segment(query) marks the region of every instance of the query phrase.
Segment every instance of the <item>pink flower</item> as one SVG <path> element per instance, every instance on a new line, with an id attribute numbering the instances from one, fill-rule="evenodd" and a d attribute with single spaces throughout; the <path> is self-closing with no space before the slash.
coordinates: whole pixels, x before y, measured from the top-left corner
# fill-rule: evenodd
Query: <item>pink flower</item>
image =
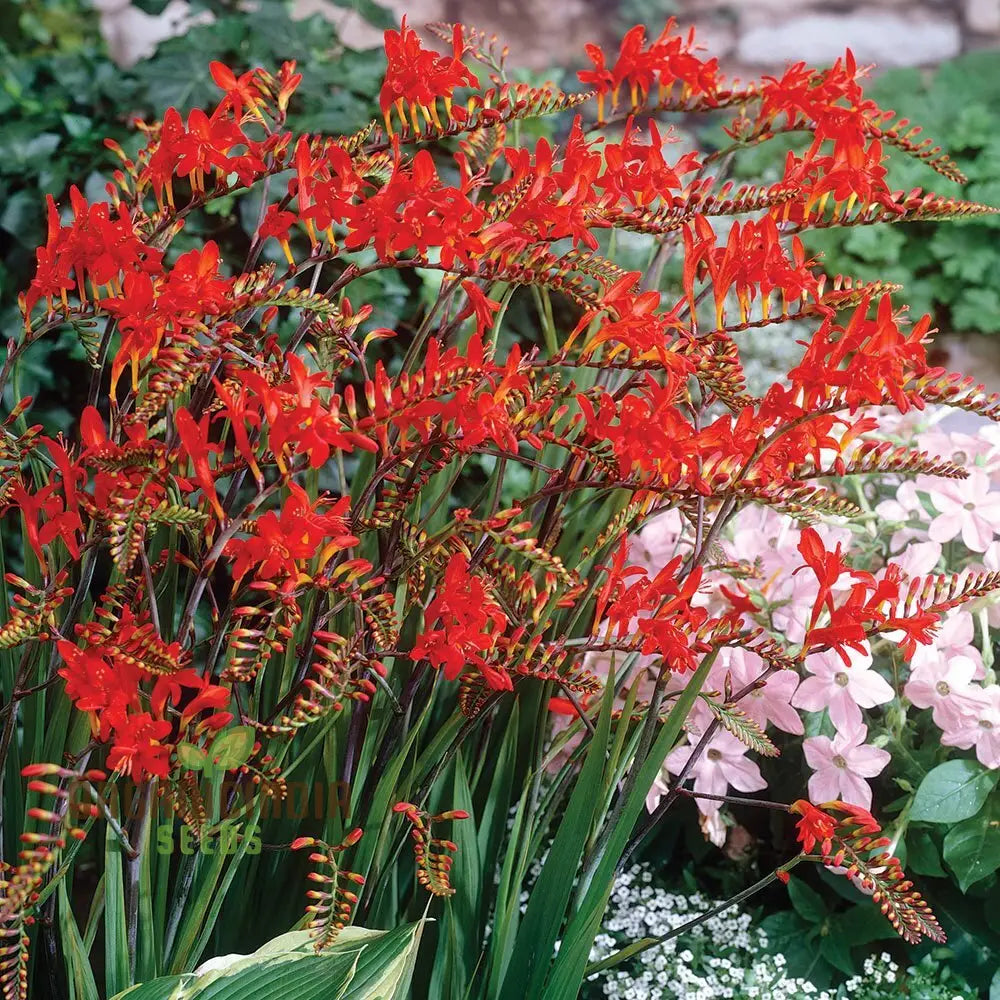
<path id="1" fill-rule="evenodd" d="M 645 567 L 652 575 L 658 572 L 674 557 L 683 529 L 683 523 L 679 509 L 674 508 L 655 517 L 644 525 L 640 531 L 629 539 L 629 559 L 631 563 Z"/>
<path id="2" fill-rule="evenodd" d="M 893 700 L 894 692 L 888 682 L 872 669 L 871 653 L 864 654 L 848 649 L 851 665 L 848 669 L 836 652 L 832 650 L 807 656 L 805 663 L 806 669 L 813 675 L 802 681 L 791 702 L 794 706 L 810 711 L 828 710 L 831 721 L 839 732 L 853 732 L 863 725 L 861 708 L 871 708 Z"/>
<path id="3" fill-rule="evenodd" d="M 990 435 L 985 432 L 993 428 L 988 425 L 974 435 L 957 432 L 950 433 L 939 428 L 917 435 L 916 444 L 919 449 L 966 467 L 975 466 L 983 468 L 984 472 L 991 473 L 996 469 L 1000 454 L 997 450 L 997 444 L 990 441 Z"/>
<path id="4" fill-rule="evenodd" d="M 868 728 L 862 725 L 851 732 L 839 732 L 832 740 L 824 736 L 808 738 L 802 744 L 807 763 L 815 771 L 808 783 L 810 800 L 817 803 L 839 800 L 867 808 L 871 806 L 872 796 L 871 788 L 865 779 L 877 776 L 889 763 L 891 756 L 887 751 L 865 744 Z"/>
<path id="5" fill-rule="evenodd" d="M 791 705 L 791 699 L 799 683 L 798 675 L 790 671 L 783 671 L 771 675 L 762 687 L 755 690 L 740 700 L 737 706 L 763 729 L 770 724 L 785 732 L 798 735 L 803 733 L 803 724 L 799 715 Z M 732 675 L 732 688 L 734 692 L 740 690 L 760 677 L 765 668 L 763 660 L 755 654 L 741 648 L 726 647 L 721 651 L 712 674 L 711 685 L 721 689 L 727 672 Z"/>
<path id="6" fill-rule="evenodd" d="M 699 824 L 706 839 L 716 846 L 721 848 L 726 844 L 727 836 L 726 822 L 719 811 L 709 815 L 703 813 L 699 814 Z"/>
<path id="7" fill-rule="evenodd" d="M 646 796 L 645 803 L 647 811 L 650 813 L 654 812 L 661 799 L 667 792 L 669 787 L 659 774 L 654 780 L 653 784 Z"/>
<path id="8" fill-rule="evenodd" d="M 720 730 L 714 736 L 690 772 L 694 779 L 694 791 L 716 795 L 725 795 L 730 785 L 743 793 L 763 789 L 767 784 L 756 763 L 746 758 L 747 748 L 738 740 L 727 732 Z M 694 750 L 694 738 L 690 735 L 688 744 L 677 748 L 667 757 L 666 766 L 670 773 L 679 774 Z M 697 799 L 699 810 L 706 815 L 717 813 L 721 806 L 720 802 L 704 799 Z"/>
<path id="9" fill-rule="evenodd" d="M 949 661 L 952 657 L 961 657 L 971 660 L 975 665 L 974 679 L 981 679 L 984 674 L 981 653 L 973 644 L 975 633 L 975 622 L 968 610 L 956 609 L 951 612 L 942 621 L 931 645 L 918 645 L 910 661 L 911 673 L 928 665 Z"/>
<path id="10" fill-rule="evenodd" d="M 931 708 L 935 724 L 944 731 L 951 731 L 961 727 L 963 718 L 976 718 L 981 706 L 980 688 L 971 684 L 977 672 L 976 663 L 969 657 L 958 655 L 926 662 L 913 672 L 904 688 L 904 694 L 917 708 Z"/>
<path id="11" fill-rule="evenodd" d="M 954 746 L 964 749 L 975 747 L 977 757 L 982 764 L 989 768 L 1000 768 L 1000 686 L 993 684 L 977 692 L 973 688 L 973 693 L 977 695 L 975 711 L 957 718 L 956 723 L 943 732 L 941 740 L 942 745 Z"/>
<path id="12" fill-rule="evenodd" d="M 894 551 L 903 546 L 905 551 L 908 542 L 921 536 L 921 532 L 909 526 L 909 522 L 914 521 L 921 523 L 926 522 L 928 517 L 921 502 L 913 480 L 906 480 L 899 486 L 894 499 L 886 499 L 876 505 L 875 511 L 884 521 L 895 522 L 905 526 L 894 532 L 890 541 L 890 548 Z"/>
<path id="13" fill-rule="evenodd" d="M 905 545 L 902 552 L 897 556 L 892 557 L 892 563 L 900 568 L 908 578 L 914 578 L 926 576 L 934 572 L 940 560 L 942 552 L 942 546 L 938 543 L 930 540 L 917 542 L 912 541 Z M 884 570 L 877 574 L 880 578 L 884 575 Z"/>
<path id="14" fill-rule="evenodd" d="M 972 468 L 968 479 L 961 481 L 946 480 L 933 482 L 928 488 L 929 497 L 939 515 L 932 520 L 927 534 L 933 540 L 943 544 L 961 535 L 964 544 L 972 551 L 985 552 L 994 536 L 1000 533 L 1000 493 L 990 493 L 990 478 L 981 470 Z"/>

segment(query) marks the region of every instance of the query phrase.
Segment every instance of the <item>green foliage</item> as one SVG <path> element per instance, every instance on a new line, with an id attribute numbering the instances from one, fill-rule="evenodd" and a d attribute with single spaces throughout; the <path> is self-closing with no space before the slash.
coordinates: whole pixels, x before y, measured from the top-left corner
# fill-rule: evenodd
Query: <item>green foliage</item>
<path id="1" fill-rule="evenodd" d="M 1000 803 L 994 798 L 987 807 L 949 829 L 944 839 L 944 860 L 954 873 L 963 892 L 975 883 L 987 878 L 1000 867 Z"/>
<path id="2" fill-rule="evenodd" d="M 133 153 L 143 138 L 131 123 L 134 118 L 158 118 L 169 104 L 184 112 L 218 99 L 218 91 L 207 72 L 208 63 L 215 59 L 235 68 L 274 67 L 295 58 L 304 78 L 290 109 L 290 123 L 302 131 L 349 132 L 378 113 L 374 101 L 385 65 L 382 52 L 357 52 L 344 47 L 331 24 L 317 15 L 293 22 L 285 0 L 260 0 L 251 12 L 217 7 L 214 23 L 192 28 L 185 36 L 163 42 L 153 57 L 128 70 L 117 67 L 96 41 L 99 37 L 91 10 L 71 0 L 23 3 L 8 0 L 0 3 L 0 62 L 0 293 L 0 327 L 7 338 L 21 326 L 16 297 L 34 275 L 34 250 L 46 238 L 45 194 L 63 200 L 71 183 L 83 184 L 84 194 L 92 200 L 104 200 L 104 186 L 119 162 L 102 144 L 109 137 Z M 19 369 L 19 383 L 7 392 L 35 396 L 34 418 L 53 429 L 70 424 L 70 413 L 79 412 L 89 379 L 85 352 L 78 337 L 68 329 L 57 339 L 46 340 Z M 215 206 L 213 215 L 185 231 L 175 244 L 178 252 L 213 238 L 227 258 L 238 259 L 244 253 L 257 220 L 258 201 L 228 199 Z M 357 294 L 381 304 L 375 321 L 389 327 L 413 312 L 418 287 L 410 287 L 394 270 L 383 270 L 358 283 Z M 386 11 L 369 1 L 361 12 L 380 27 L 388 23 Z M 81 26 L 78 34 L 63 35 L 58 27 L 64 19 Z"/>
<path id="3" fill-rule="evenodd" d="M 997 782 L 999 776 L 974 760 L 956 759 L 937 766 L 921 782 L 913 802 L 910 818 L 915 821 L 920 820 L 933 823 L 956 823 L 970 818 L 980 811 Z"/>

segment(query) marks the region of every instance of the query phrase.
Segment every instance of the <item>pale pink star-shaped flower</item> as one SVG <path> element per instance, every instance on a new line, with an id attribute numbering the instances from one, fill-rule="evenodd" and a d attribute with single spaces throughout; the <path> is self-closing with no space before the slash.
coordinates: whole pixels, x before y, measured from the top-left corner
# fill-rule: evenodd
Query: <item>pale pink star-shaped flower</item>
<path id="1" fill-rule="evenodd" d="M 972 684 L 977 672 L 977 664 L 969 657 L 957 655 L 926 662 L 913 671 L 904 687 L 904 694 L 917 708 L 931 708 L 935 724 L 944 731 L 953 731 L 963 726 L 963 719 L 970 717 L 976 719 L 982 705 L 981 687 Z"/>
<path id="2" fill-rule="evenodd" d="M 893 700 L 894 692 L 888 682 L 872 669 L 872 654 L 848 649 L 851 665 L 847 668 L 838 654 L 832 650 L 811 655 L 806 658 L 805 667 L 813 675 L 803 680 L 792 699 L 794 707 L 816 712 L 827 709 L 834 726 L 840 732 L 854 732 L 861 726 L 863 721 L 861 708 L 871 708 Z"/>
<path id="3" fill-rule="evenodd" d="M 912 520 L 924 523 L 927 519 L 927 514 L 921 502 L 913 480 L 906 480 L 899 487 L 894 498 L 887 498 L 876 505 L 875 511 L 882 520 L 906 525 Z M 922 532 L 913 527 L 905 526 L 893 533 L 890 543 L 892 552 L 903 546 L 905 551 L 908 543 L 922 536 Z"/>
<path id="4" fill-rule="evenodd" d="M 981 652 L 973 645 L 975 634 L 975 622 L 972 615 L 965 609 L 954 609 L 942 620 L 931 644 L 927 645 L 918 645 L 910 661 L 911 672 L 929 665 L 948 661 L 955 657 L 970 659 L 975 665 L 975 679 L 981 679 L 984 674 Z"/>
<path id="5" fill-rule="evenodd" d="M 645 567 L 652 575 L 660 571 L 676 554 L 679 541 L 683 532 L 683 521 L 679 510 L 675 508 L 667 511 L 653 518 L 645 524 L 637 534 L 632 536 L 629 541 L 629 562 Z"/>
<path id="6" fill-rule="evenodd" d="M 814 772 L 808 783 L 810 800 L 817 803 L 839 800 L 869 809 L 872 802 L 872 791 L 866 779 L 875 777 L 882 772 L 892 757 L 887 751 L 865 744 L 868 728 L 862 725 L 850 732 L 839 732 L 833 739 L 823 736 L 809 738 L 803 741 L 803 750 L 807 763 Z"/>
<path id="7" fill-rule="evenodd" d="M 931 522 L 928 528 L 929 538 L 942 544 L 960 536 L 966 547 L 975 552 L 985 552 L 995 535 L 1000 534 L 1000 492 L 991 492 L 989 477 L 981 470 L 972 468 L 967 480 L 953 480 L 933 481 L 927 489 L 930 500 L 938 514 Z"/>
<path id="8" fill-rule="evenodd" d="M 974 466 L 991 475 L 1000 468 L 1000 454 L 993 433 L 994 429 L 990 422 L 984 420 L 984 427 L 974 435 L 957 432 L 950 433 L 939 428 L 917 435 L 916 444 L 919 449 L 933 455 L 966 467 Z"/>
<path id="9" fill-rule="evenodd" d="M 767 784 L 757 764 L 746 758 L 747 749 L 739 740 L 721 729 L 713 737 L 689 773 L 694 777 L 694 791 L 715 795 L 725 795 L 730 786 L 742 792 L 751 792 L 765 788 Z M 671 752 L 666 761 L 666 768 L 670 773 L 677 774 L 683 769 L 694 749 L 694 738 L 689 735 L 689 742 Z M 717 813 L 721 806 L 721 802 L 705 799 L 697 799 L 698 809 L 707 816 Z"/>
<path id="10" fill-rule="evenodd" d="M 785 732 L 797 735 L 803 734 L 803 723 L 798 713 L 791 705 L 791 699 L 799 683 L 799 678 L 794 672 L 787 670 L 771 674 L 762 687 L 754 690 L 739 701 L 737 706 L 763 729 L 770 724 Z M 732 691 L 737 692 L 757 680 L 764 672 L 766 668 L 763 660 L 755 654 L 739 647 L 726 647 L 721 651 L 711 675 L 712 686 L 721 689 L 727 673 L 732 674 Z"/>
<path id="11" fill-rule="evenodd" d="M 908 578 L 922 577 L 933 573 L 939 563 L 942 552 L 941 544 L 928 540 L 918 542 L 912 541 L 905 546 L 900 554 L 892 557 L 891 563 L 899 567 Z M 875 575 L 880 578 L 885 575 L 884 569 Z"/>
<path id="12" fill-rule="evenodd" d="M 978 760 L 987 768 L 1000 768 L 1000 686 L 993 684 L 980 690 L 975 712 L 959 717 L 955 724 L 942 733 L 941 744 L 966 749 L 975 747 Z"/>

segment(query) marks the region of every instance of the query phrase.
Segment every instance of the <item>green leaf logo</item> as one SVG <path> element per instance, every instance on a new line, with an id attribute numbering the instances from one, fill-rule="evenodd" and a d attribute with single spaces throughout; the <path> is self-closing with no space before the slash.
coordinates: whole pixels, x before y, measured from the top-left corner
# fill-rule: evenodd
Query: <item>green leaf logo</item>
<path id="1" fill-rule="evenodd" d="M 240 726 L 223 732 L 213 741 L 210 752 L 211 762 L 220 769 L 227 770 L 239 767 L 248 760 L 255 742 L 255 732 L 250 726 Z"/>
<path id="2" fill-rule="evenodd" d="M 200 748 L 188 743 L 181 743 L 176 748 L 177 757 L 181 765 L 186 768 L 192 770 L 201 770 L 208 764 L 208 758 L 206 752 Z"/>

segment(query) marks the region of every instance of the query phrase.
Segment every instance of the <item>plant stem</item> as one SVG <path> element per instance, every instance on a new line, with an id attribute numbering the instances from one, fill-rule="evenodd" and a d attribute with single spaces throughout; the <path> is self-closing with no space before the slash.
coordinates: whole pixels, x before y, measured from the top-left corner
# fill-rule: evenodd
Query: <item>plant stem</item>
<path id="1" fill-rule="evenodd" d="M 649 937 L 638 940 L 601 961 L 587 967 L 585 975 L 589 976 L 619 964 L 650 948 L 660 945 L 700 925 L 765 888 L 778 878 L 780 874 L 785 874 L 804 859 L 804 855 L 798 855 L 789 862 L 770 873 L 733 897 L 663 935 L 658 937 Z"/>
<path id="2" fill-rule="evenodd" d="M 769 800 L 765 800 L 739 796 L 720 795 L 698 792 L 690 789 L 682 788 L 678 791 L 683 796 L 721 802 L 753 806 L 788 812 L 790 808 L 788 804 Z"/>
<path id="3" fill-rule="evenodd" d="M 152 781 L 146 781 L 138 803 L 138 808 L 133 827 L 133 832 L 135 845 L 134 854 L 126 854 L 125 862 L 127 883 L 126 890 L 126 926 L 129 956 L 130 978 L 134 981 L 136 971 L 140 881 L 143 849 L 149 849 L 145 841 L 147 824 L 149 820 L 152 789 Z"/>

